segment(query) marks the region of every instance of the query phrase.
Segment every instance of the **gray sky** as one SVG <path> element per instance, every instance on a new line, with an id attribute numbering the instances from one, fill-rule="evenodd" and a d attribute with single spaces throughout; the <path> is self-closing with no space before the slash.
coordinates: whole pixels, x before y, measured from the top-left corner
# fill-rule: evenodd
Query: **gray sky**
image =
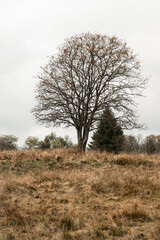
<path id="1" fill-rule="evenodd" d="M 151 134 L 160 134 L 160 112 L 158 108 L 160 101 L 160 65 L 160 0 L 60 0 L 0 0 L 0 115 L 0 134 L 13 134 L 19 138 L 19 144 L 22 146 L 27 136 L 35 136 L 42 138 L 51 131 L 56 132 L 58 136 L 63 136 L 67 134 L 76 142 L 76 133 L 74 129 L 48 128 L 36 125 L 30 111 L 35 105 L 34 95 L 35 86 L 37 81 L 34 77 L 40 70 L 40 66 L 45 65 L 48 61 L 48 57 L 57 52 L 57 47 L 63 43 L 64 39 L 83 32 L 87 32 L 105 34 L 110 36 L 115 35 L 119 38 L 126 41 L 138 56 L 141 62 L 144 76 L 150 76 L 148 87 L 145 93 L 146 97 L 140 99 L 140 103 L 138 109 L 140 117 L 140 122 L 146 123 L 148 127 L 148 131 L 137 131 L 129 132 L 129 134 L 141 134 L 145 136 Z"/>

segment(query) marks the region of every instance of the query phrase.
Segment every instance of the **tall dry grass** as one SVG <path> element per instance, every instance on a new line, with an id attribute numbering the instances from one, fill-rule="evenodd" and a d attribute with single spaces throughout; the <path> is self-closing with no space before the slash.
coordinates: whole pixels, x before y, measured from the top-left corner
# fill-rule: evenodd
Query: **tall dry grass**
<path id="1" fill-rule="evenodd" d="M 0 152 L 0 239 L 6 240 L 13 239 L 17 240 L 42 239 L 63 240 L 71 239 L 79 240 L 102 239 L 107 240 L 111 239 L 134 240 L 139 239 L 160 240 L 160 205 L 159 201 L 160 195 L 160 155 L 155 155 L 151 156 L 145 155 L 129 155 L 123 154 L 115 155 L 104 152 L 88 152 L 82 155 L 73 149 L 55 149 L 57 150 L 40 151 L 36 150 L 26 151 L 12 151 Z"/>

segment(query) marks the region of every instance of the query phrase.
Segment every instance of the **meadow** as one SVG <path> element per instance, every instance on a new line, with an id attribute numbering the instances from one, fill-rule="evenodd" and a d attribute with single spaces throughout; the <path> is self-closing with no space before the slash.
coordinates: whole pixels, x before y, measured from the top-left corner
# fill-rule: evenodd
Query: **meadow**
<path id="1" fill-rule="evenodd" d="M 73 149 L 56 149 L 54 150 L 46 150 L 6 151 L 0 152 L 0 240 L 65 240 L 139 240 L 160 240 L 160 155 L 130 154 L 120 154 L 116 155 L 103 152 L 89 151 L 82 155 Z"/>

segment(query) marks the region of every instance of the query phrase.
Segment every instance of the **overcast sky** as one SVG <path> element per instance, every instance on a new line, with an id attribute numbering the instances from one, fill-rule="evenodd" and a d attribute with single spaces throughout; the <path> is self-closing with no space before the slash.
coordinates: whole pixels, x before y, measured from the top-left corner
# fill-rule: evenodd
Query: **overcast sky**
<path id="1" fill-rule="evenodd" d="M 48 128 L 36 125 L 34 118 L 31 114 L 31 109 L 35 106 L 34 93 L 37 80 L 33 77 L 40 71 L 40 66 L 45 65 L 48 61 L 48 57 L 57 52 L 57 47 L 63 43 L 64 39 L 83 32 L 87 32 L 105 34 L 110 36 L 115 35 L 119 38 L 126 41 L 138 56 L 141 62 L 144 76 L 150 77 L 148 87 L 144 93 L 146 97 L 141 99 L 138 109 L 140 117 L 140 122 L 146 123 L 148 127 L 147 131 L 138 131 L 128 132 L 131 134 L 141 134 L 145 136 L 151 134 L 160 134 L 160 112 L 159 108 L 160 100 L 160 0 L 0 0 L 0 115 L 0 135 L 5 134 L 13 134 L 19 138 L 19 145 L 23 145 L 24 141 L 29 136 L 36 136 L 41 139 L 52 131 L 57 133 L 58 136 L 69 135 L 75 143 L 76 141 L 76 133 L 74 129 Z"/>

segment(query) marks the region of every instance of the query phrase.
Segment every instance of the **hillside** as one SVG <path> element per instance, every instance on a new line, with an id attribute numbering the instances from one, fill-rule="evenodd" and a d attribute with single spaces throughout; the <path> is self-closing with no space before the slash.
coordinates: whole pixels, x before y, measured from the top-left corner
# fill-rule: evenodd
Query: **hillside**
<path id="1" fill-rule="evenodd" d="M 74 150 L 62 150 L 37 151 L 9 151 L 0 153 L 0 240 L 29 240 L 33 239 L 52 240 L 114 240 L 160 240 L 160 155 L 127 155 L 125 154 L 115 155 L 97 152 L 87 152 L 85 155 L 79 154 Z"/>

